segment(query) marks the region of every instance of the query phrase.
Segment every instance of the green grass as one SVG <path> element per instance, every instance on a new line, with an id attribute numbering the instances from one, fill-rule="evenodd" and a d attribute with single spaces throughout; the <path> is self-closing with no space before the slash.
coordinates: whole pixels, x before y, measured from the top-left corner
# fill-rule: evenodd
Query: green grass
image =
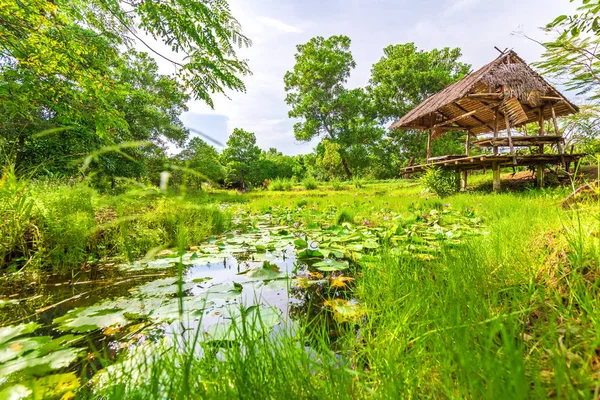
<path id="1" fill-rule="evenodd" d="M 483 234 L 458 243 L 445 243 L 435 259 L 420 259 L 410 252 L 394 253 L 385 247 L 360 261 L 355 276 L 355 297 L 367 314 L 354 322 L 326 326 L 312 315 L 294 323 L 294 327 L 257 337 L 240 328 L 232 341 L 212 348 L 198 338 L 186 338 L 177 345 L 156 349 L 139 363 L 131 362 L 122 375 L 115 375 L 87 396 L 102 398 L 171 398 L 510 398 L 597 398 L 600 394 L 600 209 L 597 203 L 578 204 L 576 209 L 563 209 L 559 203 L 570 191 L 564 188 L 495 193 L 478 191 L 451 195 L 442 200 L 425 193 L 417 182 L 401 180 L 390 182 L 364 182 L 342 191 L 319 189 L 291 191 L 284 196 L 273 191 L 251 192 L 239 198 L 233 192 L 219 191 L 185 200 L 176 215 L 171 215 L 182 200 L 156 195 L 147 209 L 138 208 L 147 201 L 100 200 L 87 188 L 78 188 L 80 200 L 41 201 L 50 211 L 64 203 L 64 211 L 52 211 L 52 215 L 72 215 L 86 222 L 100 204 L 122 205 L 125 215 L 137 209 L 142 217 L 130 230 L 148 243 L 135 243 L 135 248 L 144 249 L 159 243 L 197 243 L 214 230 L 224 230 L 229 224 L 227 214 L 210 207 L 211 198 L 230 203 L 229 210 L 250 225 L 256 216 L 271 213 L 274 219 L 292 214 L 300 224 L 338 225 L 344 223 L 367 223 L 376 227 L 400 226 L 409 229 L 417 216 L 448 207 L 469 218 L 481 218 Z M 490 174 L 471 177 L 475 185 L 486 184 Z M 181 227 L 195 222 L 198 226 L 182 233 Z M 90 192 L 91 206 L 85 198 Z"/>

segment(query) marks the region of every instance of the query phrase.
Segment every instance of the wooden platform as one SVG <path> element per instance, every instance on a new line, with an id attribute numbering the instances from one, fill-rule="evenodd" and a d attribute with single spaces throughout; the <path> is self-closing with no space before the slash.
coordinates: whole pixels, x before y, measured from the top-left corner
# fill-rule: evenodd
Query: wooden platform
<path id="1" fill-rule="evenodd" d="M 512 136 L 513 147 L 525 147 L 538 146 L 547 144 L 550 145 L 559 144 L 563 141 L 563 137 L 557 136 L 543 135 L 545 136 Z M 502 147 L 507 147 L 510 145 L 508 137 L 499 137 L 497 138 L 487 138 L 473 141 L 472 144 L 479 147 L 490 148 L 495 146 Z"/>
<path id="2" fill-rule="evenodd" d="M 459 171 L 464 171 L 491 168 L 495 165 L 500 167 L 513 166 L 531 166 L 548 164 L 559 165 L 563 163 L 575 163 L 585 155 L 581 154 L 562 155 L 554 154 L 543 154 L 515 155 L 514 157 L 509 154 L 503 154 L 501 155 L 484 155 L 438 160 L 431 159 L 432 162 L 424 165 L 411 166 L 403 169 L 404 173 L 414 173 L 423 171 L 427 168 L 433 166 L 438 166 Z"/>

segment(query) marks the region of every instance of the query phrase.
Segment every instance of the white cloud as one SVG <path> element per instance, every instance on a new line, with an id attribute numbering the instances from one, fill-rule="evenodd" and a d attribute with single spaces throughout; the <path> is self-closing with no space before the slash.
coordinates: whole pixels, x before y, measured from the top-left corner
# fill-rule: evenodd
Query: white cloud
<path id="1" fill-rule="evenodd" d="M 457 1 L 453 1 L 451 5 L 446 9 L 444 13 L 445 17 L 453 16 L 457 14 L 462 11 L 465 11 L 471 8 L 481 2 L 481 0 L 459 0 Z"/>
<path id="2" fill-rule="evenodd" d="M 298 28 L 294 26 L 287 24 L 281 20 L 264 16 L 258 17 L 258 21 L 267 26 L 278 30 L 287 33 L 300 33 L 303 31 Z"/>
<path id="3" fill-rule="evenodd" d="M 557 15 L 574 12 L 575 5 L 565 0 L 504 0 L 503 7 L 498 8 L 492 0 L 430 0 L 417 2 L 410 0 L 355 0 L 349 1 L 311 0 L 229 0 L 232 11 L 241 24 L 244 32 L 253 40 L 253 47 L 239 51 L 240 57 L 248 60 L 253 75 L 242 78 L 247 86 L 247 93 L 229 93 L 231 100 L 219 95 L 214 95 L 215 111 L 200 102 L 190 102 L 190 113 L 195 115 L 194 124 L 224 142 L 235 127 L 255 132 L 259 146 L 265 149 L 273 146 L 287 155 L 310 151 L 316 143 L 297 143 L 293 133 L 294 121 L 288 118 L 289 106 L 285 105 L 284 73 L 293 68 L 296 45 L 307 42 L 311 37 L 344 34 L 352 39 L 352 52 L 357 64 L 349 82 L 349 87 L 361 87 L 368 83 L 371 66 L 382 57 L 384 46 L 414 41 L 418 48 L 426 50 L 448 46 L 462 48 L 463 61 L 472 64 L 475 70 L 498 55 L 493 46 L 514 48 L 527 62 L 538 60 L 542 50 L 540 46 L 525 39 L 510 34 L 521 26 L 529 35 L 539 37 L 536 29 L 554 19 Z M 219 124 L 204 114 L 220 115 Z M 447 5 L 445 10 L 439 11 L 440 3 Z M 171 73 L 173 68 L 168 66 L 165 72 Z M 455 13 L 453 18 L 447 17 L 448 13 Z"/>

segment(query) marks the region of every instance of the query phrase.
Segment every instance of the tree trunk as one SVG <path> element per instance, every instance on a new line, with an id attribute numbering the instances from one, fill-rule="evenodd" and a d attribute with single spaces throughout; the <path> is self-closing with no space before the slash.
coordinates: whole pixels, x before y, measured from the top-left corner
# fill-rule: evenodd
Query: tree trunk
<path id="1" fill-rule="evenodd" d="M 342 164 L 347 175 L 348 179 L 352 179 L 352 174 L 349 168 L 346 160 L 345 157 L 342 157 L 341 160 L 342 160 Z"/>

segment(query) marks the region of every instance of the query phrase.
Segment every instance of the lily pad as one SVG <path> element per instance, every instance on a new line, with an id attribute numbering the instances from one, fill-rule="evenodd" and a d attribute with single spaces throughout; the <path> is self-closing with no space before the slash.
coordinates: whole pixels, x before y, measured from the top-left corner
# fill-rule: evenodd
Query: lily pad
<path id="1" fill-rule="evenodd" d="M 347 261 L 339 261 L 330 259 L 324 261 L 318 262 L 312 265 L 320 271 L 327 272 L 338 271 L 348 269 L 349 265 Z"/>

